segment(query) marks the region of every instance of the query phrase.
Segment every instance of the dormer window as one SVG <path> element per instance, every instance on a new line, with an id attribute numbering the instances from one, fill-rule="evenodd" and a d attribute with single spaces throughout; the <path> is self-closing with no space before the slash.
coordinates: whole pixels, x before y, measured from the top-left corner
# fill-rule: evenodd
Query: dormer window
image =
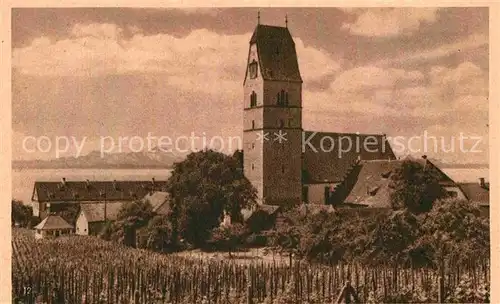
<path id="1" fill-rule="evenodd" d="M 254 59 L 249 65 L 249 70 L 250 78 L 253 79 L 257 78 L 258 66 L 257 62 Z"/>

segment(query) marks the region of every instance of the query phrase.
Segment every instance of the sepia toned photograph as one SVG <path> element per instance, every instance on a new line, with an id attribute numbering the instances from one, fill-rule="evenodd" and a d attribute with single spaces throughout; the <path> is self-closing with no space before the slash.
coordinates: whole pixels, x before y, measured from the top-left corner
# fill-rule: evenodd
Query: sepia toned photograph
<path id="1" fill-rule="evenodd" d="M 11 8 L 11 79 L 12 103 L 11 295 L 13 304 L 169 303 L 280 304 L 359 303 L 489 303 L 491 290 L 489 88 L 490 59 L 489 7 L 316 7 L 52 8 Z"/>

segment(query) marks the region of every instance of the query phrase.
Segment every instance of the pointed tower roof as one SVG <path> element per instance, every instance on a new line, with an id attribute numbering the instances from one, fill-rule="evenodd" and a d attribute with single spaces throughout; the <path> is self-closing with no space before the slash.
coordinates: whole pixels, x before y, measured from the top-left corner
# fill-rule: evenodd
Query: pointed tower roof
<path id="1" fill-rule="evenodd" d="M 300 74 L 297 55 L 294 41 L 287 27 L 283 27 L 273 26 L 258 24 L 250 40 L 250 44 L 256 44 L 258 53 L 261 73 L 264 80 L 303 82 Z"/>

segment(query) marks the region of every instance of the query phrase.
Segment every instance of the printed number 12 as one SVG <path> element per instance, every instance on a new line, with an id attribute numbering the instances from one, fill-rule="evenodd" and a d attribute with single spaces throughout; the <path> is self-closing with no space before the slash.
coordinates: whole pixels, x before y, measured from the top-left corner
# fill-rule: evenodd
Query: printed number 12
<path id="1" fill-rule="evenodd" d="M 24 295 L 30 295 L 31 293 L 32 288 L 30 287 L 26 287 L 26 285 L 23 289 Z"/>

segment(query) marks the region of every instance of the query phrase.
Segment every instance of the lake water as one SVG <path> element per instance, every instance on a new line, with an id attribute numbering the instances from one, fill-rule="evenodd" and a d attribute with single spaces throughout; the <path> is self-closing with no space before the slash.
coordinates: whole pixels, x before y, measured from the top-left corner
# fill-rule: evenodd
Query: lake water
<path id="1" fill-rule="evenodd" d="M 26 203 L 31 202 L 31 197 L 35 181 L 60 181 L 64 176 L 68 182 L 72 180 L 79 181 L 83 181 L 87 179 L 92 180 L 150 180 L 154 178 L 157 180 L 166 180 L 170 174 L 170 170 L 164 169 L 29 169 L 17 170 L 13 170 L 12 183 L 12 192 L 13 198 L 20 200 Z M 477 182 L 479 177 L 485 177 L 489 182 L 489 171 L 487 167 L 482 169 L 443 169 L 444 172 L 457 182 Z"/>

